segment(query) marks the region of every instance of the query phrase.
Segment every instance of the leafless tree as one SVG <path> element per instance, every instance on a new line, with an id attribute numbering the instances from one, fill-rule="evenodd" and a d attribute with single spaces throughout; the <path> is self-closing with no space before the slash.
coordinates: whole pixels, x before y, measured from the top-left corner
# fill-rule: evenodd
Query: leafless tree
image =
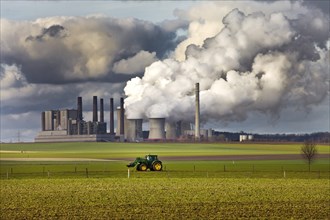
<path id="1" fill-rule="evenodd" d="M 315 157 L 315 156 L 317 153 L 316 143 L 313 141 L 305 141 L 302 147 L 301 146 L 301 151 L 302 155 L 308 162 L 309 168 L 309 172 L 311 168 L 311 164 Z"/>

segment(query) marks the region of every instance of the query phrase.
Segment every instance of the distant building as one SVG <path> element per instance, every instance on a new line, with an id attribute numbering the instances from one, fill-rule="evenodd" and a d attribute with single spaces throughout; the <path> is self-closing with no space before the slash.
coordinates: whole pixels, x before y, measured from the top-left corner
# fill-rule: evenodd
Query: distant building
<path id="1" fill-rule="evenodd" d="M 241 134 L 239 137 L 239 141 L 242 142 L 247 141 L 251 141 L 255 138 L 254 137 L 253 135 Z"/>
<path id="2" fill-rule="evenodd" d="M 93 98 L 93 121 L 87 121 L 83 120 L 82 113 L 82 98 L 78 96 L 77 109 L 49 110 L 41 113 L 41 125 L 42 131 L 38 133 L 37 137 L 35 138 L 35 142 L 64 142 L 95 141 L 110 141 L 114 140 L 114 134 L 111 135 L 107 133 L 107 125 L 104 121 L 103 117 L 100 117 L 100 121 L 97 120 L 97 98 L 95 95 Z M 103 116 L 103 99 L 101 99 L 100 105 L 100 115 Z"/>

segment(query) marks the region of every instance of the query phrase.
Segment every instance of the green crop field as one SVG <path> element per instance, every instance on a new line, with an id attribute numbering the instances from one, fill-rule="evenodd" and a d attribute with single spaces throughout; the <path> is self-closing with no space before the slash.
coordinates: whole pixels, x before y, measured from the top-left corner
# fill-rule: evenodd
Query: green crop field
<path id="1" fill-rule="evenodd" d="M 105 158 L 132 158 L 150 153 L 154 154 L 158 154 L 162 156 L 186 156 L 235 155 L 252 155 L 275 154 L 300 154 L 301 143 L 289 144 L 276 144 L 254 143 L 244 144 L 238 143 L 31 143 L 29 144 L 1 144 L 1 149 L 0 158 L 10 157 L 21 158 L 96 158 L 100 159 Z M 329 145 L 318 145 L 318 152 L 321 154 L 329 154 Z"/>
<path id="2" fill-rule="evenodd" d="M 317 145 L 318 152 L 326 157 L 314 160 L 310 171 L 306 162 L 299 157 L 295 159 L 253 160 L 197 160 L 189 159 L 190 156 L 253 155 L 299 155 L 301 144 L 251 144 L 214 143 L 210 144 L 144 143 L 49 143 L 45 144 L 1 144 L 0 163 L 0 182 L 1 210 L 0 219 L 163 219 L 312 219 L 330 219 L 329 205 L 330 201 L 329 188 L 330 166 L 328 145 Z M 128 169 L 125 165 L 139 156 L 150 154 L 158 154 L 160 158 L 172 158 L 163 160 L 164 168 L 162 172 L 139 172 L 132 168 Z"/>
<path id="3" fill-rule="evenodd" d="M 124 179 L 94 178 L 92 179 L 43 179 L 7 180 L 1 182 L 1 219 L 236 219 L 240 218 L 259 219 L 329 219 L 329 189 L 328 180 L 292 179 L 252 179 L 246 178 L 242 179 L 230 178 L 146 178 Z"/>

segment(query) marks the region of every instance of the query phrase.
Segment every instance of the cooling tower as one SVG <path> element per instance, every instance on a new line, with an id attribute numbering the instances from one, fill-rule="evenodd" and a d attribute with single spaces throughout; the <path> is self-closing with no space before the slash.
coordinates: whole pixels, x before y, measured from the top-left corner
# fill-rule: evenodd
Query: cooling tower
<path id="1" fill-rule="evenodd" d="M 122 97 L 120 100 L 120 135 L 124 135 L 124 114 L 125 116 L 124 109 L 124 100 Z"/>
<path id="2" fill-rule="evenodd" d="M 130 142 L 134 142 L 143 139 L 142 125 L 143 121 L 142 119 L 128 119 L 126 120 L 125 129 L 125 139 Z"/>
<path id="3" fill-rule="evenodd" d="M 104 103 L 102 97 L 100 100 L 100 122 L 102 122 L 103 124 L 104 120 Z"/>
<path id="4" fill-rule="evenodd" d="M 114 107 L 113 98 L 110 98 L 110 134 L 114 134 Z"/>
<path id="5" fill-rule="evenodd" d="M 97 96 L 93 96 L 93 122 L 97 122 L 98 120 L 98 115 L 97 110 L 98 112 L 97 105 Z"/>
<path id="6" fill-rule="evenodd" d="M 149 139 L 165 139 L 165 118 L 149 118 L 149 130 L 150 128 L 149 135 Z"/>
<path id="7" fill-rule="evenodd" d="M 196 83 L 195 88 L 195 94 L 196 98 L 195 103 L 195 139 L 198 140 L 200 139 L 200 108 L 199 91 L 199 83 Z"/>
<path id="8" fill-rule="evenodd" d="M 182 137 L 180 136 L 184 135 L 186 130 L 191 130 L 191 126 L 189 122 L 183 121 L 178 121 L 176 125 L 177 129 L 177 137 Z"/>
<path id="9" fill-rule="evenodd" d="M 82 112 L 82 97 L 77 97 L 77 107 L 78 115 L 77 120 L 80 121 L 83 119 Z"/>
<path id="10" fill-rule="evenodd" d="M 176 139 L 177 137 L 177 123 L 175 122 L 166 122 L 165 126 L 166 134 L 166 139 Z"/>

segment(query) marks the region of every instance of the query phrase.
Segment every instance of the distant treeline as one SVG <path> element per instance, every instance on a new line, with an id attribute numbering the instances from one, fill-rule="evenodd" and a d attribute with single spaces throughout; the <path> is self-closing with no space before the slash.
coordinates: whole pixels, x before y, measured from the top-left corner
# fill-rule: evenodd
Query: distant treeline
<path id="1" fill-rule="evenodd" d="M 212 138 L 201 137 L 201 141 L 205 141 L 207 142 L 212 141 L 231 142 L 235 142 L 240 140 L 240 135 L 253 135 L 253 142 L 303 142 L 307 140 L 311 140 L 320 143 L 330 143 L 330 132 L 318 132 L 307 134 L 260 134 L 240 132 L 227 132 L 213 131 Z M 178 141 L 183 142 L 188 141 L 194 141 L 194 136 L 190 135 L 191 136 L 183 136 L 176 140 L 171 141 Z M 149 131 L 143 131 L 143 139 L 146 140 L 148 139 Z M 162 141 L 161 139 L 157 141 Z M 156 141 L 158 140 L 153 140 Z"/>
<path id="2" fill-rule="evenodd" d="M 328 132 L 315 132 L 317 133 L 303 134 L 252 134 L 253 136 L 253 141 L 268 142 L 303 142 L 307 140 L 311 140 L 316 142 L 319 143 L 329 143 L 330 137 L 330 133 Z M 247 134 L 243 132 L 232 133 L 234 132 L 221 132 L 215 131 L 214 134 L 214 139 L 220 141 L 239 141 L 239 139 L 240 135 Z"/>

